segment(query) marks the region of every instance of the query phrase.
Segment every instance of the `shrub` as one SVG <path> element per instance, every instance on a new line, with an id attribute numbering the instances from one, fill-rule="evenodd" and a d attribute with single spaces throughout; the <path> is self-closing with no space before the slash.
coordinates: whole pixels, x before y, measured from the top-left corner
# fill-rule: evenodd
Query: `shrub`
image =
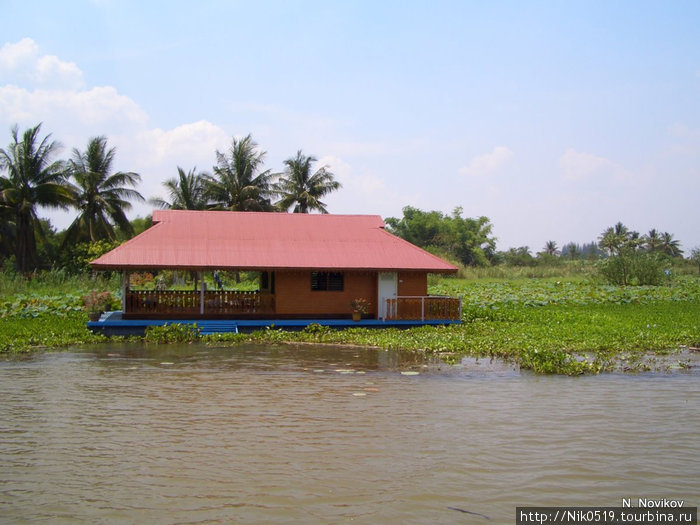
<path id="1" fill-rule="evenodd" d="M 599 262 L 598 267 L 599 274 L 610 284 L 623 286 L 630 285 L 659 285 L 663 283 L 665 277 L 664 272 L 664 259 L 656 254 L 633 251 L 628 251 L 610 257 Z"/>

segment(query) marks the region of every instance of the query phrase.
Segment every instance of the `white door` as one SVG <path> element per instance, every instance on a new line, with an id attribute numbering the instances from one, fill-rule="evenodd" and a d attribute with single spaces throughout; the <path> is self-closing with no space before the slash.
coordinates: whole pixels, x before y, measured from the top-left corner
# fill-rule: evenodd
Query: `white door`
<path id="1" fill-rule="evenodd" d="M 387 299 L 396 298 L 397 296 L 397 289 L 398 277 L 396 272 L 379 272 L 378 277 L 378 306 L 377 310 L 379 319 L 386 319 L 392 312 L 388 311 L 387 304 Z"/>

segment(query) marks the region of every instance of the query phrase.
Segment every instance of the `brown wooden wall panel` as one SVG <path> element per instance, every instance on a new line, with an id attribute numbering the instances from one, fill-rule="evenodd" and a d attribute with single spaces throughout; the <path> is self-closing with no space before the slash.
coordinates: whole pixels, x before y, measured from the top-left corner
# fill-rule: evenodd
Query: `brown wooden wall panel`
<path id="1" fill-rule="evenodd" d="M 276 313 L 280 315 L 341 315 L 349 317 L 351 313 L 349 304 L 351 300 L 362 297 L 368 299 L 371 304 L 369 316 L 376 317 L 377 287 L 377 273 L 368 271 L 352 272 L 344 271 L 344 291 L 311 291 L 311 273 L 307 271 L 277 271 L 275 277 L 275 296 Z"/>
<path id="2" fill-rule="evenodd" d="M 398 272 L 398 296 L 423 296 L 427 295 L 427 274 L 424 272 Z"/>

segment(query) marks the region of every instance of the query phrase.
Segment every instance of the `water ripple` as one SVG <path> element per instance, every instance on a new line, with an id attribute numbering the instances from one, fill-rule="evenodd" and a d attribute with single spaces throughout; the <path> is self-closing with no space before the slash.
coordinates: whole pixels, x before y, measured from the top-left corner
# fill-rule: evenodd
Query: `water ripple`
<path id="1" fill-rule="evenodd" d="M 418 355 L 373 350 L 283 346 L 216 349 L 192 345 L 184 347 L 113 347 L 84 352 L 49 354 L 0 363 L 0 522 L 182 523 L 267 522 L 451 523 L 464 518 L 455 508 L 489 516 L 496 522 L 514 522 L 515 505 L 619 505 L 623 497 L 672 497 L 698 504 L 700 468 L 697 434 L 700 427 L 700 383 L 696 375 L 607 376 L 578 378 L 538 377 L 488 365 L 492 373 L 441 364 Z M 401 375 L 406 370 L 419 371 L 419 375 Z"/>

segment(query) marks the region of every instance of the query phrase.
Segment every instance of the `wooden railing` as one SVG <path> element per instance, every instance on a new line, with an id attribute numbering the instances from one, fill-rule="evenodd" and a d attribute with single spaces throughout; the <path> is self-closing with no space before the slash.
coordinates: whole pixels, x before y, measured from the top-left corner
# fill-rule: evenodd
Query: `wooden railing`
<path id="1" fill-rule="evenodd" d="M 201 291 L 128 291 L 126 295 L 125 308 L 125 314 L 129 316 L 138 315 L 173 317 L 199 317 L 204 316 L 221 317 L 244 316 L 248 315 L 271 314 L 275 313 L 274 295 L 268 293 L 236 291 L 204 291 L 203 309 Z"/>
<path id="2" fill-rule="evenodd" d="M 418 320 L 422 321 L 431 320 L 439 321 L 443 320 L 448 321 L 457 321 L 461 319 L 461 298 L 457 297 L 437 296 L 400 296 L 395 298 L 387 299 L 386 310 L 386 320 Z"/>

